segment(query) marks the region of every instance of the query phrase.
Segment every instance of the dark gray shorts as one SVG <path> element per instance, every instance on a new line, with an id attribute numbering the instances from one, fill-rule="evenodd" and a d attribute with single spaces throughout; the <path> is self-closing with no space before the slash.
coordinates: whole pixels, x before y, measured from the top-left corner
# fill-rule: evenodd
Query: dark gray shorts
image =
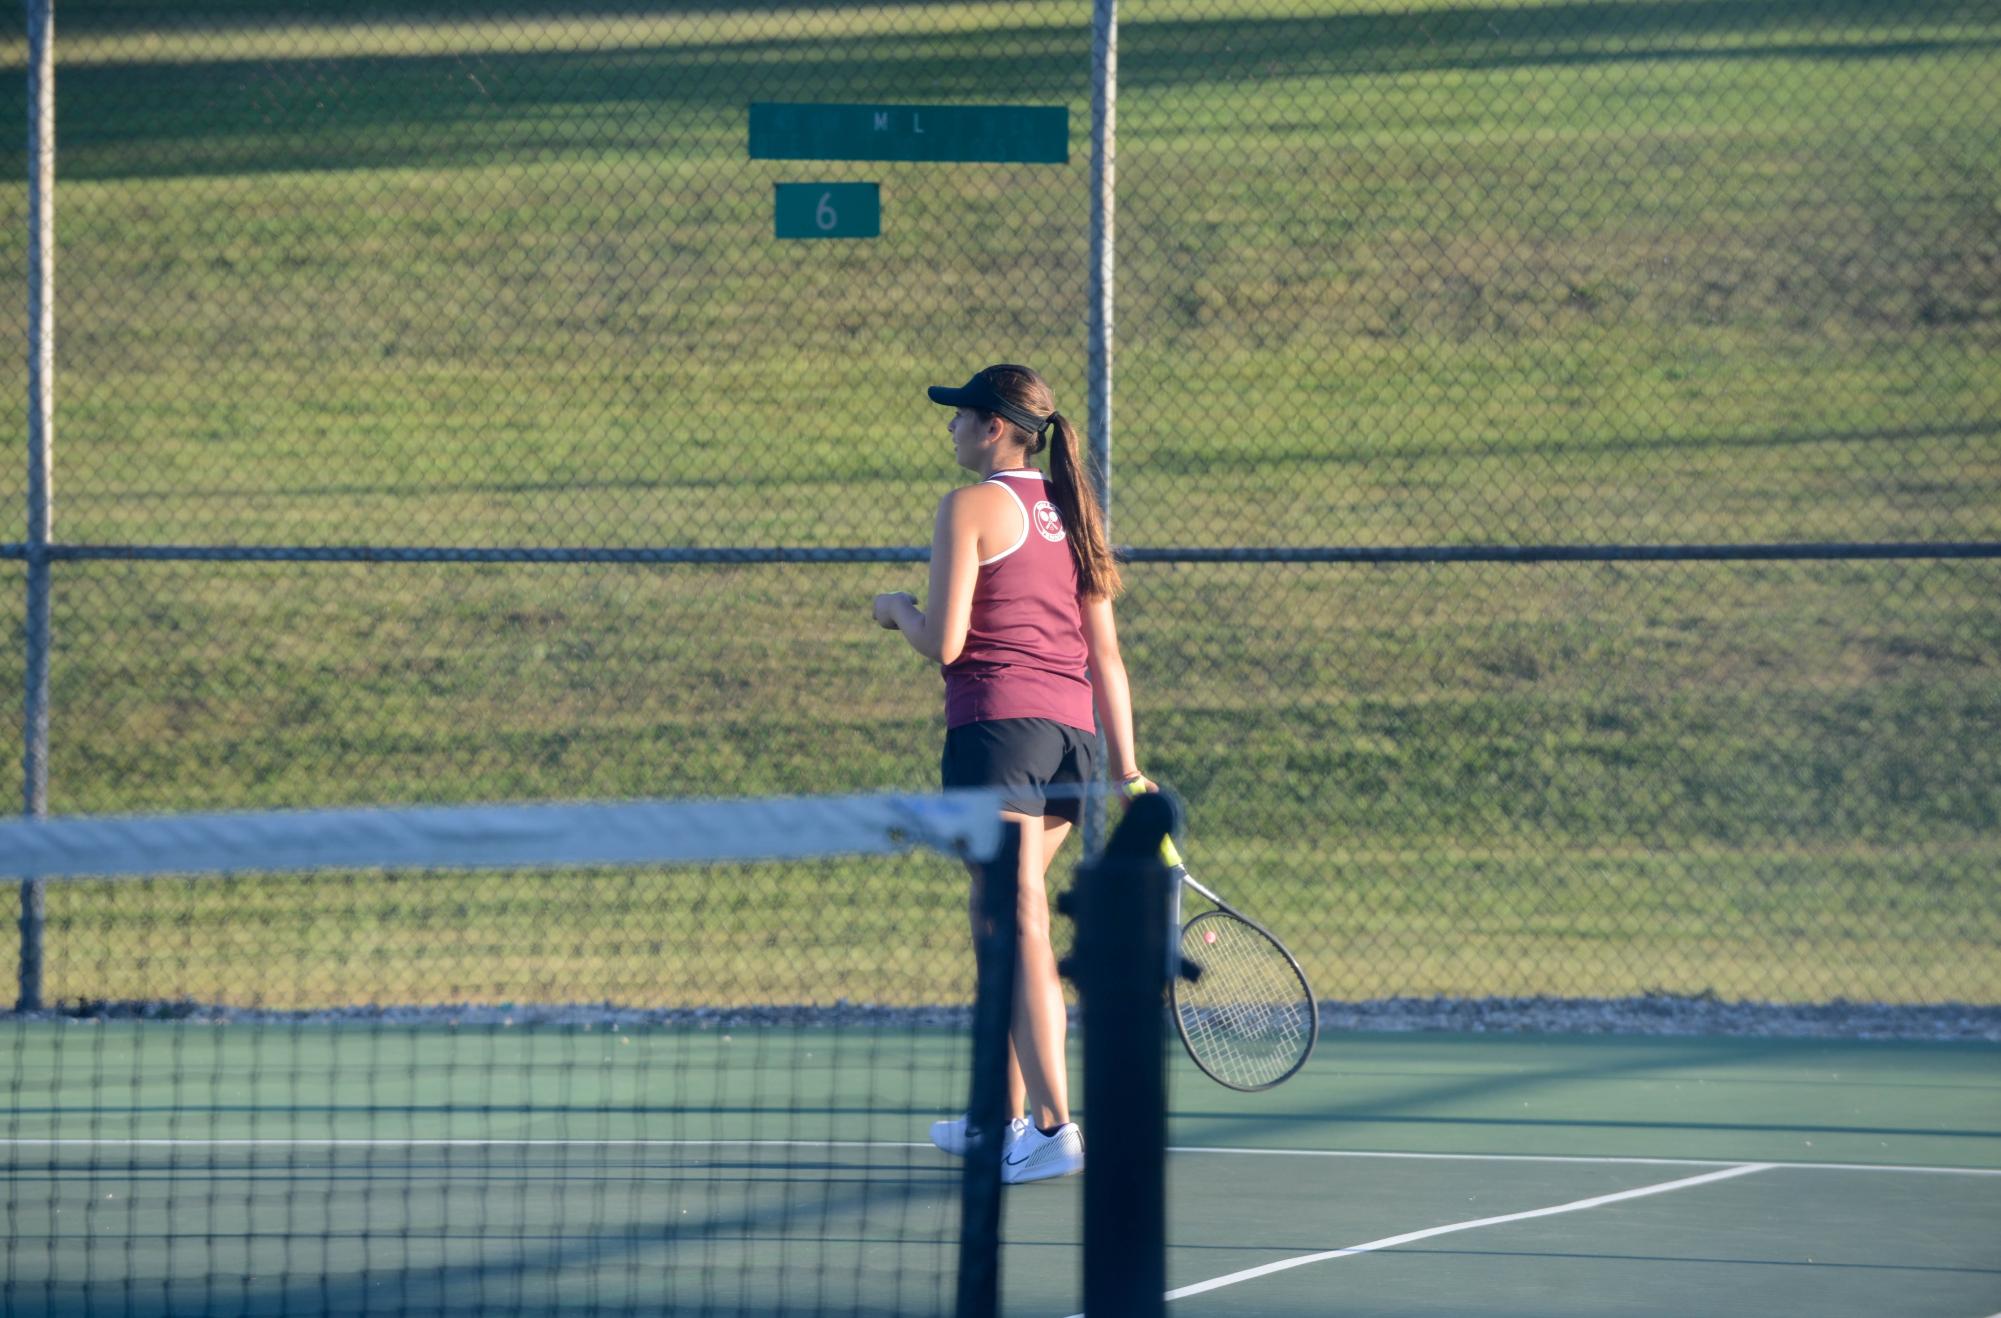
<path id="1" fill-rule="evenodd" d="M 995 787 L 1005 789 L 1004 807 L 1031 816 L 1050 815 L 1076 823 L 1082 818 L 1081 788 L 1096 778 L 1098 753 L 1096 735 L 1053 720 L 1034 717 L 976 722 L 948 729 L 941 759 L 941 777 L 944 788 Z M 1051 796 L 1043 790 L 1053 785 L 1070 785 L 1076 792 Z"/>

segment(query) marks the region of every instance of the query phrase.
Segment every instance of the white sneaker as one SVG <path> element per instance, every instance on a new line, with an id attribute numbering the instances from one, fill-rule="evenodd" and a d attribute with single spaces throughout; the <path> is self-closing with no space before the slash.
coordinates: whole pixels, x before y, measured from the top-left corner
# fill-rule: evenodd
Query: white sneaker
<path id="1" fill-rule="evenodd" d="M 961 1116 L 956 1118 L 934 1122 L 930 1130 L 930 1138 L 934 1145 L 949 1155 L 965 1157 L 969 1142 L 967 1117 Z M 1004 1140 L 1004 1149 L 1012 1146 L 1024 1132 L 1033 1128 L 1025 1117 L 1017 1117 L 1010 1120 Z"/>
<path id="2" fill-rule="evenodd" d="M 1066 1123 L 1047 1136 L 1031 1125 L 1007 1147 L 1003 1156 L 1002 1179 L 1005 1184 L 1017 1184 L 1055 1178 L 1075 1174 L 1083 1170 L 1084 1153 L 1080 1130 L 1075 1123 Z"/>

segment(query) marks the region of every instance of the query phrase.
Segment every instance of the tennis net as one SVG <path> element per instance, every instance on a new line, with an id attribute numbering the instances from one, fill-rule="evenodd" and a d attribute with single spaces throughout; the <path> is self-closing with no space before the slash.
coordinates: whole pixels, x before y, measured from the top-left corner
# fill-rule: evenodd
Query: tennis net
<path id="1" fill-rule="evenodd" d="M 1006 854 L 995 800 L 979 792 L 941 795 L 374 810 L 0 822 L 0 875 L 39 887 L 43 1010 L 4 1018 L 5 1309 L 11 1313 L 581 1313 L 938 1314 L 961 1306 L 962 1221 L 994 1226 L 991 1177 L 930 1147 L 929 1122 L 968 1110 L 974 1016 L 985 1019 L 988 1078 L 1004 1075 L 1005 1009 L 976 1012 L 963 860 Z"/>

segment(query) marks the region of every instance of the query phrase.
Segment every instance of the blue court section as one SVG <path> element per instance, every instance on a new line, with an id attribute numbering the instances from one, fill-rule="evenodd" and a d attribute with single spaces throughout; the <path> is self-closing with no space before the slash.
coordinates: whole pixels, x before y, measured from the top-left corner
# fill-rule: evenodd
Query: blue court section
<path id="1" fill-rule="evenodd" d="M 2001 1309 L 2001 1049 L 1990 1044 L 1407 1034 L 1329 1036 L 1301 1076 L 1268 1094 L 1238 1095 L 1214 1086 L 1177 1058 L 1174 1071 L 1168 1267 L 1175 1315 L 1930 1315 L 1987 1318 Z M 1010 1198 L 1010 1313 L 1074 1313 L 1073 1293 L 1054 1283 L 1073 1223 L 1062 1192 L 1030 1189 Z"/>

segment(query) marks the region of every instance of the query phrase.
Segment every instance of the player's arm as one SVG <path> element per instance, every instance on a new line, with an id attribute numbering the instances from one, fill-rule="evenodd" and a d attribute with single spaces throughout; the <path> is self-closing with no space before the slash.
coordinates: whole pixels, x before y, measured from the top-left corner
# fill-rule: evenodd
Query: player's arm
<path id="1" fill-rule="evenodd" d="M 978 526 L 975 496 L 982 491 L 977 486 L 953 491 L 941 501 L 934 525 L 928 588 L 928 610 L 918 608 L 915 598 L 904 592 L 876 596 L 875 617 L 882 626 L 898 630 L 918 653 L 938 663 L 950 664 L 958 658 L 964 647 L 970 624 L 972 601 L 978 573 Z"/>
<path id="2" fill-rule="evenodd" d="M 1136 751 L 1129 679 L 1119 648 L 1111 599 L 1081 599 L 1080 603 L 1088 654 L 1087 663 L 1099 720 L 1109 758 L 1108 771 L 1116 783 L 1140 774 Z"/>

